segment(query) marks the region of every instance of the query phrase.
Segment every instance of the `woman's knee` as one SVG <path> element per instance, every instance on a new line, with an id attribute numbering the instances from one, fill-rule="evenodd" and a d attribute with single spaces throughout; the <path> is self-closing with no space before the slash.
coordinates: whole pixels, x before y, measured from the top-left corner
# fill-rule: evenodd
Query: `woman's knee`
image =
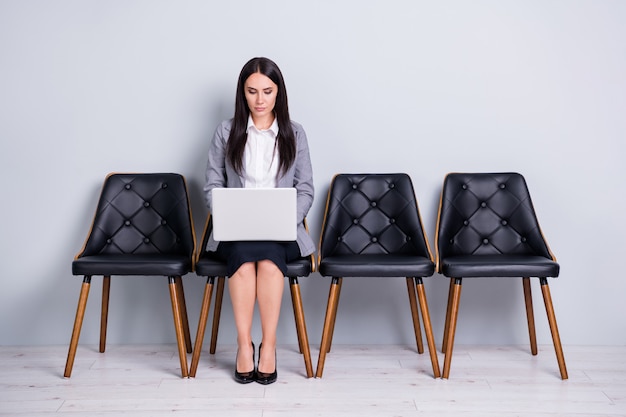
<path id="1" fill-rule="evenodd" d="M 252 276 L 256 275 L 256 266 L 254 262 L 247 262 L 242 264 L 241 264 L 234 274 L 232 275 L 235 276 Z"/>
<path id="2" fill-rule="evenodd" d="M 273 261 L 269 260 L 262 260 L 257 262 L 257 275 L 282 275 L 282 273 L 278 267 Z"/>

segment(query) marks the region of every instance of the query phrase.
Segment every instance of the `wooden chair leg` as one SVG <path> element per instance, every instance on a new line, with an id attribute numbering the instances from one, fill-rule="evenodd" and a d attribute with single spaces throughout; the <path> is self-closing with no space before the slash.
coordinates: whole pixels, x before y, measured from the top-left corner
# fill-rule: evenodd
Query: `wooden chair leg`
<path id="1" fill-rule="evenodd" d="M 413 277 L 407 277 L 406 280 L 413 323 L 418 353 L 421 354 L 425 351 L 424 350 L 419 319 L 416 294 L 416 286 L 415 281 Z"/>
<path id="2" fill-rule="evenodd" d="M 301 300 L 299 286 L 297 278 L 289 277 L 290 288 L 291 292 L 293 313 L 296 320 L 296 330 L 297 334 L 299 354 L 303 354 L 305 349 L 303 345 L 303 336 L 298 321 L 298 316 L 299 312 L 298 311 L 299 307 L 297 303 L 295 298 L 296 296 L 300 297 L 300 308 L 301 306 Z M 293 294 L 297 289 L 298 294 Z M 308 342 L 308 335 L 305 335 L 307 339 Z M 292 287 L 297 284 L 296 288 Z"/>
<path id="3" fill-rule="evenodd" d="M 108 319 L 109 296 L 110 294 L 110 276 L 104 276 L 103 280 L 102 297 L 101 319 L 100 336 L 99 352 L 101 353 L 105 352 L 106 344 L 107 327 Z"/>
<path id="4" fill-rule="evenodd" d="M 195 377 L 197 370 L 201 353 L 210 307 L 215 277 L 208 277 L 205 288 L 196 336 L 190 369 L 189 373 L 189 377 Z"/>
<path id="5" fill-rule="evenodd" d="M 85 276 L 81 287 L 75 320 L 68 353 L 64 374 L 64 377 L 69 378 L 71 374 L 75 357 L 81 330 L 90 287 L 91 277 L 89 276 Z"/>
<path id="6" fill-rule="evenodd" d="M 322 377 L 326 354 L 327 354 L 330 348 L 329 346 L 332 338 L 332 333 L 334 330 L 334 320 L 336 315 L 338 302 L 340 293 L 341 278 L 333 277 L 331 283 L 323 330 L 317 367 L 316 374 L 317 379 Z"/>
<path id="7" fill-rule="evenodd" d="M 447 348 L 447 344 L 448 340 L 447 341 L 448 334 L 450 317 L 452 309 L 452 301 L 454 289 L 454 285 L 455 279 L 451 277 L 449 288 L 447 305 L 445 322 L 444 323 L 444 332 L 442 344 L 442 352 L 446 353 L 445 352 Z"/>
<path id="8" fill-rule="evenodd" d="M 446 334 L 446 345 L 443 370 L 443 378 L 448 379 L 450 371 L 450 366 L 454 343 L 455 332 L 457 321 L 460 298 L 462 281 L 462 278 L 454 278 L 454 284 L 451 296 L 451 300 L 449 300 L 449 318 L 447 319 Z"/>
<path id="9" fill-rule="evenodd" d="M 289 277 L 294 315 L 299 344 L 301 352 L 303 353 L 307 378 L 313 377 L 312 365 L 305 319 L 300 289 L 297 277 Z"/>
<path id="10" fill-rule="evenodd" d="M 568 375 L 561 343 L 557 324 L 549 288 L 548 283 L 546 278 L 540 278 L 541 287 L 550 328 L 552 336 L 556 354 L 561 376 L 563 380 L 568 379 Z"/>
<path id="11" fill-rule="evenodd" d="M 192 345 L 189 327 L 189 325 L 186 304 L 183 285 L 182 277 L 175 277 L 175 283 L 177 287 L 177 292 L 179 300 L 180 313 L 182 321 L 186 351 L 188 353 L 192 353 Z"/>
<path id="12" fill-rule="evenodd" d="M 529 334 L 530 342 L 531 354 L 536 356 L 538 351 L 537 346 L 533 304 L 530 279 L 531 278 L 525 277 L 522 278 L 524 293 L 526 311 Z"/>
<path id="13" fill-rule="evenodd" d="M 435 379 L 440 377 L 440 371 L 436 348 L 435 344 L 428 306 L 424 286 L 421 278 L 415 278 L 415 282 L 424 325 L 425 332 L 434 375 Z"/>
<path id="14" fill-rule="evenodd" d="M 181 313 L 180 298 L 178 292 L 178 287 L 175 277 L 170 276 L 168 279 L 169 281 L 170 296 L 172 305 L 172 309 L 174 320 L 175 329 L 179 354 L 182 378 L 188 377 L 188 369 L 185 344 L 185 340 L 183 328 L 183 323 Z"/>
<path id="15" fill-rule="evenodd" d="M 337 293 L 336 297 L 337 299 L 337 303 L 335 303 L 331 318 L 330 337 L 328 344 L 328 348 L 327 353 L 329 353 L 331 349 L 333 339 L 334 331 L 336 320 L 338 304 L 338 300 L 339 300 L 342 287 L 342 283 L 343 279 L 342 278 L 338 278 L 337 288 L 336 286 Z"/>
<path id="16" fill-rule="evenodd" d="M 214 310 L 212 327 L 210 347 L 210 354 L 215 354 L 221 313 L 223 297 L 225 281 L 225 277 L 218 277 Z"/>

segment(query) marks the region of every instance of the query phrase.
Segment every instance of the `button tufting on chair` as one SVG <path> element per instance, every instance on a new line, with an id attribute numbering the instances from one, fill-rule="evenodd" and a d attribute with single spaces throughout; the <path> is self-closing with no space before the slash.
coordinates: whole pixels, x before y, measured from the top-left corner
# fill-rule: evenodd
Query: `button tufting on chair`
<path id="1" fill-rule="evenodd" d="M 436 236 L 437 258 L 437 271 L 450 279 L 450 284 L 443 345 L 445 356 L 443 371 L 444 379 L 449 376 L 461 288 L 462 278 L 485 277 L 497 278 L 506 277 L 521 277 L 523 285 L 531 343 L 531 351 L 534 356 L 537 352 L 529 277 L 539 277 L 560 372 L 563 379 L 568 377 L 546 277 L 558 277 L 560 268 L 542 236 L 524 177 L 517 173 L 480 173 L 476 174 L 454 173 L 445 177 L 440 203 Z"/>
<path id="2" fill-rule="evenodd" d="M 111 174 L 105 179 L 90 233 L 82 250 L 72 263 L 72 274 L 84 276 L 64 376 L 70 377 L 76 352 L 92 276 L 103 275 L 103 298 L 101 320 L 100 351 L 104 353 L 106 342 L 106 329 L 110 280 L 111 276 L 164 276 L 168 277 L 182 376 L 188 375 L 186 354 L 192 352 L 181 276 L 193 271 L 193 257 L 195 249 L 195 238 L 189 205 L 188 193 L 185 181 L 181 174 Z"/>
<path id="3" fill-rule="evenodd" d="M 319 270 L 322 276 L 332 277 L 317 368 L 316 377 L 322 377 L 326 355 L 330 349 L 333 335 L 342 280 L 346 277 L 362 278 L 367 277 L 389 278 L 402 277 L 406 279 L 418 353 L 423 352 L 417 300 L 419 300 L 434 376 L 439 377 L 439 367 L 422 278 L 431 276 L 434 271 L 432 257 L 420 218 L 412 183 L 407 174 L 338 174 L 330 185 L 320 240 L 319 259 Z"/>

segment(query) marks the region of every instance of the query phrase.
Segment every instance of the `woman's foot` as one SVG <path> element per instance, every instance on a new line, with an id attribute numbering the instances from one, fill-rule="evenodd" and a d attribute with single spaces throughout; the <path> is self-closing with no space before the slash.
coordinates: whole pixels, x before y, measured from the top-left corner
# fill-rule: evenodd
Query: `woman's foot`
<path id="1" fill-rule="evenodd" d="M 257 369 L 256 378 L 256 382 L 264 385 L 268 385 L 276 382 L 277 378 L 276 349 L 267 349 L 264 353 L 262 349 L 263 344 L 261 343 L 259 347 L 259 363 Z"/>
<path id="2" fill-rule="evenodd" d="M 240 383 L 245 384 L 253 382 L 256 380 L 256 374 L 254 366 L 255 358 L 254 359 L 255 351 L 254 343 L 251 343 L 250 348 L 238 349 L 236 360 L 235 373 L 235 380 Z M 251 369 L 251 371 L 246 371 L 240 372 L 239 369 Z"/>

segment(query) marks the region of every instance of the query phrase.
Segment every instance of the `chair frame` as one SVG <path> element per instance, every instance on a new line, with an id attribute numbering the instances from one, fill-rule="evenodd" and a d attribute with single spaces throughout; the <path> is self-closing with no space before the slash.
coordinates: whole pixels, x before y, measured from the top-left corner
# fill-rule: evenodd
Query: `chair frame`
<path id="1" fill-rule="evenodd" d="M 442 351 L 444 355 L 444 361 L 442 378 L 447 379 L 449 378 L 454 341 L 458 316 L 462 284 L 462 277 L 449 277 L 450 281 L 442 346 Z M 547 278 L 538 276 L 552 338 L 561 378 L 564 380 L 568 379 L 568 375 L 554 309 Z M 522 281 L 526 315 L 530 342 L 530 349 L 533 356 L 538 354 L 530 277 L 521 277 Z M 436 271 L 442 274 L 442 259 L 439 252 L 439 236 L 443 199 L 443 188 L 442 190 L 439 205 L 435 239 L 436 255 Z M 556 258 L 550 249 L 544 237 L 544 241 L 552 260 L 556 262 Z M 540 227 L 538 232 L 543 236 Z"/>
<path id="2" fill-rule="evenodd" d="M 206 282 L 193 352 L 189 373 L 189 377 L 195 377 L 198 369 L 211 303 L 212 295 L 217 277 L 217 283 L 209 352 L 215 354 L 219 329 L 226 276 L 208 276 Z M 313 375 L 309 343 L 302 300 L 298 277 L 288 277 L 300 354 L 303 354 L 307 379 Z M 206 220 L 201 245 L 197 252 L 196 263 L 200 260 L 208 241 L 212 226 L 210 212 Z M 311 263 L 311 273 L 316 271 L 315 256 L 309 255 Z"/>
<path id="3" fill-rule="evenodd" d="M 183 284 L 181 276 L 168 276 L 168 283 L 180 362 L 182 378 L 188 378 L 187 353 L 192 353 L 192 349 Z M 65 368 L 63 376 L 70 379 L 76 354 L 91 285 L 92 275 L 85 275 L 81 287 Z M 104 353 L 106 348 L 106 342 L 108 319 L 111 279 L 111 275 L 103 276 L 101 309 L 100 326 L 99 353 Z M 187 192 L 187 201 L 193 244 L 192 253 L 195 253 L 195 231 L 193 224 L 189 196 Z M 93 218 L 89 232 L 81 250 L 73 259 L 78 260 L 84 252 L 93 228 L 97 213 Z M 181 175 L 186 190 L 188 190 L 185 177 Z M 191 269 L 193 272 L 193 255 Z M 115 174 L 109 174 L 107 178 Z"/>
<path id="4" fill-rule="evenodd" d="M 406 281 L 417 349 L 418 353 L 422 354 L 424 350 L 418 311 L 418 302 L 422 318 L 431 361 L 433 369 L 433 374 L 435 378 L 439 378 L 441 374 L 437 354 L 427 301 L 422 277 L 406 277 Z M 324 323 L 316 372 L 316 378 L 322 378 L 326 356 L 331 350 L 336 320 L 341 289 L 343 281 L 343 277 L 332 277 Z"/>
<path id="5" fill-rule="evenodd" d="M 418 353 L 422 354 L 424 350 L 418 311 L 418 301 L 432 365 L 434 378 L 440 378 L 440 370 L 427 301 L 422 277 L 405 277 L 406 281 L 417 349 Z M 316 372 L 316 378 L 322 378 L 327 353 L 331 350 L 343 278 L 332 276 L 328 299 Z M 328 192 L 318 252 L 318 267 L 322 261 L 322 250 L 324 231 L 326 226 L 332 188 L 332 182 Z M 421 226 L 430 260 L 434 262 L 433 257 L 423 225 L 419 208 L 417 210 L 419 222 Z"/>

